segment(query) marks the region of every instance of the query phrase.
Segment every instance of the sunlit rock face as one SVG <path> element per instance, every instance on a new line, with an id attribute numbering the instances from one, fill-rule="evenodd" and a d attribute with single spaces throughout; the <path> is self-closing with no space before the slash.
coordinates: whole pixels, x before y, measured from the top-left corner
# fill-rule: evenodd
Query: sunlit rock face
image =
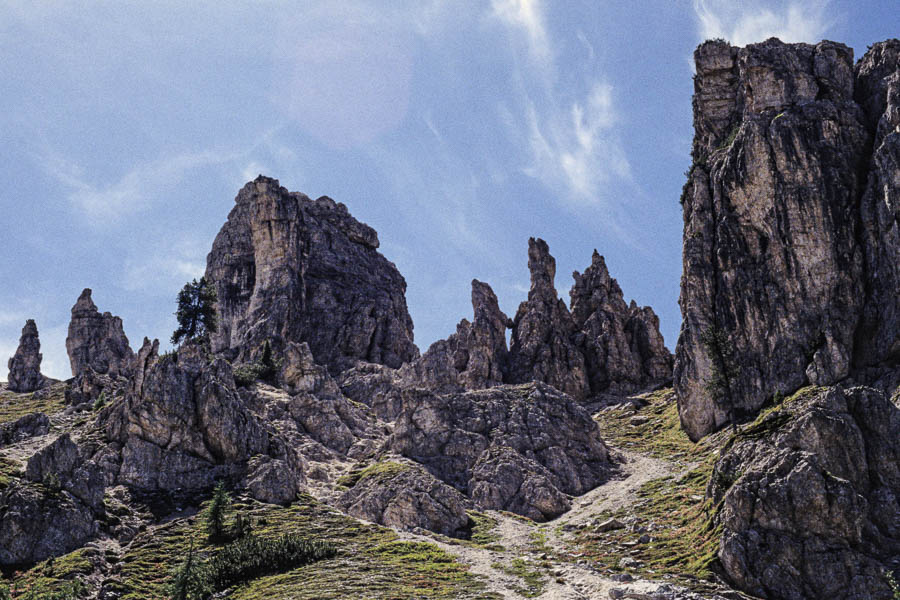
<path id="1" fill-rule="evenodd" d="M 275 180 L 261 176 L 241 189 L 227 221 L 217 236 L 207 260 L 206 278 L 215 283 L 218 299 L 218 330 L 212 337 L 213 350 L 244 361 L 256 355 L 267 340 L 279 351 L 289 342 L 307 343 L 316 361 L 337 372 L 360 361 L 383 364 L 395 368 L 419 355 L 413 341 L 413 326 L 405 301 L 406 282 L 393 264 L 379 253 L 377 232 L 352 217 L 345 206 L 326 197 L 313 200 L 300 193 L 289 192 Z"/>
<path id="2" fill-rule="evenodd" d="M 693 163 L 682 199 L 684 214 L 683 272 L 680 301 L 684 321 L 677 346 L 674 379 L 683 427 L 694 440 L 729 422 L 750 417 L 777 392 L 790 393 L 807 383 L 826 385 L 846 378 L 856 367 L 880 364 L 896 359 L 900 329 L 897 325 L 898 299 L 896 293 L 900 244 L 894 218 L 900 173 L 897 149 L 897 40 L 875 45 L 855 67 L 851 48 L 836 43 L 786 44 L 774 39 L 737 49 L 724 42 L 705 42 L 696 51 Z M 708 330 L 721 331 L 733 347 L 737 373 L 727 381 L 726 401 L 715 402 L 707 387 L 715 360 L 700 338 Z"/>

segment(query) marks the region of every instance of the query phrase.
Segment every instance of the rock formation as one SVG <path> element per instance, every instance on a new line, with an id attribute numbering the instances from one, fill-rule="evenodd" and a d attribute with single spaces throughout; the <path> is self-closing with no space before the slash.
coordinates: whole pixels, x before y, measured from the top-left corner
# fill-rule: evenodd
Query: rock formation
<path id="1" fill-rule="evenodd" d="M 564 494 L 581 495 L 605 481 L 612 469 L 609 454 L 590 415 L 569 397 L 542 382 L 515 386 L 506 385 L 473 392 L 438 395 L 423 389 L 406 390 L 403 394 L 403 404 L 390 444 L 392 450 L 425 466 L 432 474 L 461 491 L 477 495 L 482 507 L 511 510 L 545 520 L 556 516 L 568 508 L 568 501 L 560 501 Z M 526 494 L 530 490 L 542 490 L 533 496 Z M 508 497 L 507 491 L 520 490 Z M 519 487 L 529 481 L 525 489 Z"/>
<path id="2" fill-rule="evenodd" d="M 723 501 L 715 522 L 723 528 L 718 555 L 727 574 L 743 590 L 762 598 L 850 598 L 869 599 L 893 597 L 883 573 L 900 553 L 900 465 L 900 411 L 877 389 L 858 387 L 846 391 L 836 388 L 802 391 L 737 436 L 733 444 L 723 450 L 710 482 L 709 492 L 714 504 Z"/>
<path id="3" fill-rule="evenodd" d="M 275 180 L 262 176 L 244 186 L 207 259 L 206 279 L 215 283 L 218 299 L 218 330 L 212 337 L 213 350 L 241 360 L 250 360 L 266 340 L 279 353 L 287 342 L 307 342 L 315 360 L 336 372 L 353 365 L 358 360 L 398 367 L 419 355 L 413 341 L 413 326 L 405 301 L 405 281 L 393 264 L 376 251 L 379 245 L 376 231 L 354 219 L 343 205 L 325 197 L 313 200 L 302 194 L 288 192 Z"/>
<path id="4" fill-rule="evenodd" d="M 556 268 L 555 260 L 550 254 L 545 240 L 530 238 L 528 249 L 528 265 L 531 276 L 531 285 L 527 300 L 519 306 L 514 320 L 510 352 L 509 383 L 522 383 L 533 381 L 545 382 L 577 399 L 588 397 L 590 390 L 583 355 L 574 342 L 576 325 L 564 302 L 558 297 L 554 284 Z"/>
<path id="5" fill-rule="evenodd" d="M 42 357 L 37 327 L 34 320 L 29 319 L 23 328 L 19 344 L 14 356 L 9 359 L 8 366 L 9 371 L 7 390 L 21 393 L 34 391 L 43 386 L 45 380 L 40 371 Z"/>
<path id="6" fill-rule="evenodd" d="M 585 362 L 591 393 L 596 394 L 604 392 L 626 394 L 661 385 L 670 381 L 672 376 L 673 358 L 665 346 L 659 330 L 658 318 L 650 307 L 638 307 L 634 300 L 627 306 L 617 281 L 610 276 L 603 258 L 595 249 L 590 266 L 582 274 L 572 273 L 575 282 L 570 292 L 572 314 L 576 327 L 582 334 Z"/>
<path id="7" fill-rule="evenodd" d="M 125 335 L 121 318 L 112 315 L 108 312 L 101 314 L 91 299 L 92 289 L 85 288 L 72 309 L 66 345 L 73 375 L 78 378 L 88 368 L 99 374 L 107 374 L 114 378 L 118 375 L 126 375 L 134 358 L 134 354 Z"/>
<path id="8" fill-rule="evenodd" d="M 506 379 L 508 355 L 506 340 L 506 331 L 513 323 L 500 309 L 497 298 L 490 285 L 473 279 L 471 297 L 474 314 L 474 321 L 461 320 L 455 333 L 445 340 L 436 341 L 422 357 L 406 367 L 401 377 L 406 385 L 418 385 L 435 391 L 444 389 L 452 391 L 481 389 L 502 384 Z"/>
<path id="9" fill-rule="evenodd" d="M 898 72 L 896 41 L 876 44 L 854 70 L 852 51 L 839 43 L 788 44 L 773 39 L 739 49 L 720 41 L 702 43 L 695 53 L 697 74 L 695 78 L 693 163 L 683 196 L 684 222 L 683 271 L 680 302 L 684 319 L 676 351 L 675 384 L 683 427 L 694 440 L 730 421 L 751 417 L 775 392 L 789 393 L 808 383 L 827 385 L 846 378 L 855 364 L 873 365 L 891 360 L 898 341 L 896 279 L 898 249 L 893 204 L 898 187 L 896 132 L 891 133 L 897 110 L 891 100 Z M 735 368 L 723 368 L 721 345 L 703 344 L 704 332 L 716 332 L 727 347 Z M 725 392 L 715 401 L 706 384 L 717 379 Z"/>
<path id="10" fill-rule="evenodd" d="M 348 514 L 383 525 L 409 531 L 419 528 L 454 537 L 465 537 L 469 528 L 469 518 L 466 512 L 469 502 L 459 491 L 437 479 L 420 466 L 410 462 L 382 461 L 373 465 L 360 473 L 356 482 L 337 502 L 338 506 Z"/>

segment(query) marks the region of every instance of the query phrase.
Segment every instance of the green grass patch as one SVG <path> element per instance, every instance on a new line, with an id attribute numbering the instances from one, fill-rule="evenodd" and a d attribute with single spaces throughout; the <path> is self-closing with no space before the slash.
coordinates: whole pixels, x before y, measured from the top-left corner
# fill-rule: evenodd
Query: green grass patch
<path id="1" fill-rule="evenodd" d="M 500 552 L 506 551 L 505 547 L 499 544 L 500 536 L 496 531 L 498 521 L 492 517 L 484 513 L 477 511 L 471 510 L 466 512 L 473 523 L 471 534 L 471 538 L 462 542 L 472 546 Z"/>
<path id="2" fill-rule="evenodd" d="M 284 572 L 262 576 L 230 589 L 229 598 L 236 600 L 289 599 L 293 600 L 332 599 L 354 597 L 394 599 L 431 598 L 439 599 L 484 597 L 484 584 L 468 572 L 468 568 L 433 544 L 401 542 L 396 533 L 384 527 L 360 522 L 318 502 L 304 494 L 298 501 L 287 507 L 265 504 L 250 500 L 236 500 L 233 505 L 234 510 L 250 518 L 253 535 L 263 538 L 294 534 L 331 544 L 337 552 L 334 556 Z M 164 597 L 172 572 L 187 554 L 192 540 L 195 553 L 201 560 L 213 555 L 222 548 L 208 545 L 201 511 L 195 516 L 178 519 L 139 535 L 120 557 L 121 572 L 115 587 L 122 600 Z"/>
<path id="3" fill-rule="evenodd" d="M 93 572 L 93 565 L 88 559 L 84 548 L 62 556 L 46 560 L 23 572 L 17 573 L 13 576 L 10 586 L 11 598 L 18 600 L 46 600 L 76 598 L 84 596 L 86 589 L 80 578 Z"/>
<path id="4" fill-rule="evenodd" d="M 65 383 L 57 383 L 52 385 L 48 393 L 42 391 L 33 393 L 16 393 L 8 391 L 0 391 L 0 423 L 12 422 L 22 417 L 35 412 L 42 412 L 49 416 L 61 411 L 65 406 Z"/>
<path id="5" fill-rule="evenodd" d="M 369 478 L 390 479 L 410 469 L 410 465 L 393 461 L 380 461 L 362 468 L 354 469 L 342 476 L 337 481 L 338 485 L 350 488 L 354 486 L 360 481 Z"/>
<path id="6" fill-rule="evenodd" d="M 5 489 L 13 480 L 21 477 L 23 473 L 23 465 L 17 461 L 8 457 L 0 456 L 0 490 Z"/>
<path id="7" fill-rule="evenodd" d="M 509 575 L 520 578 L 523 582 L 523 586 L 514 586 L 513 591 L 526 598 L 536 598 L 543 594 L 547 579 L 537 566 L 530 562 L 522 558 L 514 558 L 508 566 L 498 562 L 491 565 L 495 569 L 502 571 Z"/>

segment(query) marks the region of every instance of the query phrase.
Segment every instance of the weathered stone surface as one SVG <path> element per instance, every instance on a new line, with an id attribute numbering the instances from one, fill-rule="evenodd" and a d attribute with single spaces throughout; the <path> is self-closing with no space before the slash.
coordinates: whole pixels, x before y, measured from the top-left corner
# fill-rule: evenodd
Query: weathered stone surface
<path id="1" fill-rule="evenodd" d="M 5 446 L 10 445 L 31 437 L 45 435 L 49 432 L 50 424 L 49 419 L 45 413 L 36 412 L 24 416 L 12 422 L 0 424 L 0 446 Z"/>
<path id="2" fill-rule="evenodd" d="M 595 249 L 590 266 L 582 274 L 572 273 L 575 282 L 570 292 L 571 311 L 576 327 L 582 335 L 586 369 L 592 394 L 607 393 L 627 394 L 662 385 L 670 381 L 672 376 L 673 357 L 666 348 L 659 330 L 658 318 L 650 307 L 638 307 L 634 301 L 627 305 L 617 281 L 610 276 L 603 258 Z"/>
<path id="3" fill-rule="evenodd" d="M 121 319 L 108 312 L 101 314 L 91 299 L 92 289 L 85 288 L 73 308 L 66 341 L 66 346 L 73 375 L 77 377 L 89 368 L 100 374 L 107 374 L 115 378 L 118 374 L 127 375 L 129 367 L 134 359 L 134 354 L 124 332 Z"/>
<path id="4" fill-rule="evenodd" d="M 0 546 L 0 564 L 7 565 L 30 564 L 73 551 L 97 535 L 99 527 L 91 509 L 77 498 L 65 490 L 50 494 L 44 487 L 19 482 L 0 492 L 0 538 L 3 542 Z"/>
<path id="5" fill-rule="evenodd" d="M 506 378 L 508 358 L 506 339 L 506 329 L 512 326 L 512 321 L 500 310 L 497 298 L 490 285 L 473 279 L 471 296 L 474 313 L 473 322 L 463 319 L 457 326 L 457 332 L 446 339 L 435 342 L 421 358 L 407 365 L 401 370 L 400 377 L 404 386 L 420 386 L 436 391 L 440 390 L 455 391 L 480 389 L 502 384 Z"/>
<path id="6" fill-rule="evenodd" d="M 590 390 L 583 355 L 575 343 L 576 325 L 564 302 L 558 297 L 554 284 L 556 268 L 555 259 L 550 255 L 547 243 L 540 239 L 529 238 L 528 264 L 531 275 L 531 285 L 527 300 L 519 306 L 514 320 L 509 357 L 510 364 L 508 382 L 513 383 L 523 383 L 531 381 L 545 382 L 577 399 L 588 397 Z"/>
<path id="7" fill-rule="evenodd" d="M 84 453 L 68 434 L 63 434 L 44 446 L 29 458 L 25 471 L 25 478 L 31 481 L 48 485 L 50 481 L 62 488 L 96 511 L 102 510 L 103 496 L 105 485 L 105 479 L 101 468 Z"/>
<path id="8" fill-rule="evenodd" d="M 338 499 L 337 505 L 348 514 L 389 527 L 410 531 L 420 528 L 453 537 L 464 537 L 468 532 L 469 518 L 465 512 L 469 502 L 459 491 L 437 479 L 420 466 L 409 462 L 384 461 L 373 465 L 364 471 L 353 487 Z"/>
<path id="9" fill-rule="evenodd" d="M 788 393 L 808 383 L 827 385 L 847 377 L 854 362 L 870 364 L 889 359 L 900 329 L 893 324 L 898 302 L 893 281 L 900 246 L 893 242 L 891 200 L 896 194 L 898 175 L 888 135 L 883 136 L 872 168 L 871 151 L 875 123 L 883 120 L 871 111 L 890 112 L 878 97 L 897 68 L 896 54 L 879 44 L 861 63 L 857 85 L 851 49 L 836 43 L 786 44 L 774 39 L 737 49 L 723 42 L 704 42 L 695 53 L 697 75 L 695 79 L 693 164 L 684 194 L 684 265 L 680 302 L 684 319 L 676 353 L 674 380 L 683 426 L 694 440 L 732 420 L 752 416 L 775 392 Z M 713 403 L 704 385 L 712 376 L 712 363 L 700 338 L 705 330 L 721 330 L 731 342 L 739 372 L 729 383 L 728 401 Z"/>
<path id="10" fill-rule="evenodd" d="M 236 390 L 230 365 L 220 358 L 209 363 L 203 351 L 193 344 L 186 344 L 176 352 L 150 362 L 143 375 L 142 389 L 139 394 L 132 392 L 123 400 L 103 410 L 97 421 L 105 429 L 107 438 L 121 448 L 116 483 L 147 491 L 209 488 L 217 478 L 228 477 L 236 480 L 246 475 L 248 460 L 255 455 L 266 455 L 284 462 L 285 469 L 299 490 L 304 480 L 302 459 L 281 439 L 269 433 L 264 419 L 250 411 Z"/>
<path id="11" fill-rule="evenodd" d="M 562 494 L 581 495 L 605 481 L 611 471 L 609 454 L 590 415 L 571 398 L 542 382 L 515 386 L 506 385 L 473 392 L 437 395 L 422 389 L 404 390 L 403 406 L 390 442 L 391 449 L 422 464 L 437 477 L 462 491 L 474 489 L 479 481 L 472 482 L 474 471 L 483 454 L 493 447 L 501 447 L 524 457 L 518 465 L 530 465 L 532 461 L 547 471 L 532 469 L 527 477 L 542 475 Z M 479 478 L 491 473 L 521 477 L 514 469 L 501 468 L 496 454 L 485 457 L 480 466 Z M 509 481 L 493 482 L 504 489 L 513 486 Z M 487 499 L 493 493 L 485 489 L 484 495 Z M 526 512 L 533 508 L 515 505 Z"/>
<path id="12" fill-rule="evenodd" d="M 268 340 L 279 353 L 287 342 L 307 342 L 315 360 L 336 372 L 353 365 L 358 359 L 396 368 L 419 355 L 413 341 L 413 325 L 405 304 L 405 282 L 394 265 L 377 252 L 379 242 L 375 231 L 351 216 L 344 205 L 325 197 L 313 200 L 302 194 L 288 192 L 275 180 L 262 176 L 244 186 L 207 259 L 206 279 L 215 282 L 218 298 L 219 329 L 212 337 L 213 349 L 247 361 Z"/>
<path id="13" fill-rule="evenodd" d="M 717 521 L 723 528 L 719 556 L 728 575 L 741 589 L 759 597 L 803 599 L 824 598 L 892 598 L 883 571 L 900 552 L 900 425 L 900 411 L 877 389 L 858 387 L 843 391 L 839 388 L 804 390 L 739 435 L 717 462 L 708 490 L 714 502 L 724 500 Z"/>
<path id="14" fill-rule="evenodd" d="M 360 363 L 355 367 L 344 372 L 339 376 L 338 381 L 342 394 L 352 400 L 369 406 L 379 418 L 388 421 L 394 421 L 400 413 L 403 404 L 401 379 L 398 371 L 381 365 L 370 363 Z"/>
<path id="15" fill-rule="evenodd" d="M 472 470 L 472 476 L 468 483 L 469 497 L 481 508 L 503 510 L 522 515 L 539 522 L 547 521 L 569 510 L 571 506 L 569 499 L 560 489 L 561 485 L 559 480 L 553 473 L 537 462 L 510 448 L 501 446 L 492 446 L 480 455 Z"/>
<path id="16" fill-rule="evenodd" d="M 8 361 L 8 379 L 7 390 L 20 393 L 35 391 L 44 385 L 45 379 L 40 372 L 42 357 L 37 327 L 34 320 L 29 319 L 23 328 L 18 348 L 13 356 Z"/>

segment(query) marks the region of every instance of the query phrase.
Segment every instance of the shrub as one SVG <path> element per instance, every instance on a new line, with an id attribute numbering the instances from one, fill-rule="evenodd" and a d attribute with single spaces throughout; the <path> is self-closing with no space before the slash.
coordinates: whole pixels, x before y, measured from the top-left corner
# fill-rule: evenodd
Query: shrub
<path id="1" fill-rule="evenodd" d="M 212 589 L 218 591 L 269 574 L 288 571 L 292 569 L 334 556 L 336 551 L 331 544 L 306 539 L 296 534 L 285 534 L 276 538 L 263 538 L 252 535 L 247 535 L 226 546 L 210 558 L 203 567 L 203 577 L 206 584 Z"/>
<path id="2" fill-rule="evenodd" d="M 192 541 L 186 558 L 176 570 L 169 588 L 169 593 L 172 600 L 191 600 L 203 598 L 209 595 L 208 591 L 203 579 L 200 565 L 194 556 L 193 541 Z"/>
<path id="3" fill-rule="evenodd" d="M 264 381 L 268 383 L 272 383 L 276 380 L 281 367 L 281 361 L 274 359 L 270 343 L 267 339 L 263 346 L 261 356 L 257 361 L 236 367 L 233 372 L 235 383 L 239 386 L 246 386 L 251 384 L 258 380 Z"/>
<path id="4" fill-rule="evenodd" d="M 107 400 L 106 399 L 106 390 L 100 392 L 100 394 L 94 403 L 93 408 L 94 411 L 98 411 L 102 409 L 105 405 Z"/>

